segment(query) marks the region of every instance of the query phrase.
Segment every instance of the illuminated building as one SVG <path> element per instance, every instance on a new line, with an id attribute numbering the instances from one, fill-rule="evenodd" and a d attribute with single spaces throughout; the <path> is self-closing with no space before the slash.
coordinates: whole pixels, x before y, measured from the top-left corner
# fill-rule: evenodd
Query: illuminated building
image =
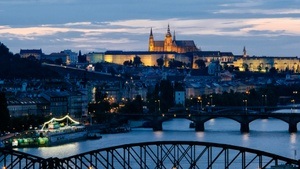
<path id="1" fill-rule="evenodd" d="M 241 58 L 234 62 L 234 66 L 239 68 L 240 71 L 245 71 L 247 70 L 253 72 L 267 72 L 273 67 L 278 71 L 284 71 L 289 70 L 296 73 L 296 72 L 300 72 L 299 63 L 299 58 L 295 57 L 265 57 L 267 56 L 261 57 L 254 56 L 252 57 Z"/>
<path id="2" fill-rule="evenodd" d="M 158 59 L 162 58 L 164 61 L 164 66 L 168 67 L 168 61 L 169 61 L 173 59 L 180 61 L 184 63 L 191 63 L 190 58 L 182 54 L 179 54 L 175 52 L 157 52 L 139 51 L 106 51 L 104 55 L 104 61 L 106 62 L 118 64 L 123 65 L 124 62 L 127 61 L 134 61 L 134 57 L 136 57 L 137 56 L 141 58 L 141 62 L 142 62 L 144 66 L 157 66 L 157 59 Z"/>
<path id="3" fill-rule="evenodd" d="M 175 30 L 172 38 L 172 34 L 170 32 L 170 28 L 168 24 L 167 34 L 166 32 L 165 38 L 162 42 L 162 40 L 154 40 L 153 32 L 152 31 L 152 27 L 150 31 L 149 44 L 149 48 L 148 50 L 152 52 L 172 52 L 183 53 L 190 52 L 199 51 L 199 50 L 196 46 L 193 40 L 176 40 L 175 34 Z"/>
<path id="4" fill-rule="evenodd" d="M 22 49 L 21 48 L 20 53 L 21 58 L 29 58 L 27 57 L 32 56 L 39 60 L 40 60 L 43 54 L 42 51 L 42 49 Z"/>
<path id="5" fill-rule="evenodd" d="M 275 68 L 276 70 L 280 72 L 285 71 L 291 71 L 295 73 L 299 73 L 300 71 L 299 58 L 295 56 L 296 57 L 270 56 L 247 56 L 245 46 L 243 52 L 243 57 L 236 57 L 236 61 L 234 61 L 234 67 L 238 67 L 240 71 L 262 72 L 269 72 L 271 68 Z"/>

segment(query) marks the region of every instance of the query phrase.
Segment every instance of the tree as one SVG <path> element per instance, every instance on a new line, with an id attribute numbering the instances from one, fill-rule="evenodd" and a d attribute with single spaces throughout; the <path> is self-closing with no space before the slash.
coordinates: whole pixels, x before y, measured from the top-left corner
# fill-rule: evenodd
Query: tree
<path id="1" fill-rule="evenodd" d="M 262 69 L 262 68 L 261 64 L 260 63 L 257 67 L 257 69 L 260 73 Z"/>
<path id="2" fill-rule="evenodd" d="M 55 61 L 55 64 L 59 65 L 63 64 L 63 62 L 62 58 L 57 58 L 59 59 L 55 59 L 54 63 Z"/>
<path id="3" fill-rule="evenodd" d="M 271 67 L 269 71 L 270 74 L 274 75 L 278 72 L 277 71 L 275 67 Z"/>
<path id="4" fill-rule="evenodd" d="M 298 63 L 296 70 L 296 73 L 300 73 L 300 67 Z"/>
<path id="5" fill-rule="evenodd" d="M 226 70 L 230 69 L 229 68 L 228 64 L 226 63 L 224 63 L 223 69 Z"/>
<path id="6" fill-rule="evenodd" d="M 174 90 L 173 86 L 169 80 L 161 80 L 160 85 L 160 90 L 159 94 L 160 98 L 160 108 L 162 112 L 167 112 L 170 107 L 174 106 Z"/>
<path id="7" fill-rule="evenodd" d="M 204 61 L 205 60 L 199 59 L 195 61 L 195 65 L 196 63 L 199 69 L 203 69 L 207 66 L 206 65 Z"/>
<path id="8" fill-rule="evenodd" d="M 169 67 L 172 68 L 179 68 L 183 66 L 183 62 L 175 60 L 176 59 L 173 59 L 169 61 Z"/>
<path id="9" fill-rule="evenodd" d="M 134 58 L 133 63 L 134 66 L 136 67 L 142 64 L 141 59 L 140 57 L 136 55 Z"/>
<path id="10" fill-rule="evenodd" d="M 265 67 L 265 72 L 268 72 L 269 71 L 269 67 Z"/>
<path id="11" fill-rule="evenodd" d="M 2 43 L 0 41 L 0 55 L 1 57 L 6 56 L 7 56 L 11 55 L 8 48 Z"/>
<path id="12" fill-rule="evenodd" d="M 95 71 L 102 71 L 103 69 L 103 65 L 101 63 L 97 62 L 95 65 Z"/>
<path id="13" fill-rule="evenodd" d="M 5 95 L 5 93 L 4 92 L 0 92 L 0 117 L 1 115 L 0 122 L 0 130 L 1 132 L 6 131 L 9 129 L 10 120 L 10 116 L 9 111 L 7 107 L 7 101 Z"/>
<path id="14" fill-rule="evenodd" d="M 106 95 L 108 94 L 102 91 L 104 85 L 105 87 L 105 85 L 104 83 L 103 86 L 100 86 L 96 88 L 95 95 L 95 99 L 96 103 L 98 103 L 102 102 L 106 100 L 108 95 Z"/>
<path id="15" fill-rule="evenodd" d="M 135 99 L 131 101 L 129 99 L 125 104 L 125 106 L 121 108 L 120 112 L 122 113 L 129 114 L 138 114 L 143 113 L 143 102 L 141 96 L 142 95 L 136 95 Z"/>
<path id="16" fill-rule="evenodd" d="M 156 60 L 157 61 L 157 65 L 161 68 L 164 64 L 164 61 L 162 57 Z"/>
<path id="17" fill-rule="evenodd" d="M 132 60 L 128 60 L 130 61 L 124 61 L 123 65 L 126 66 L 132 66 Z"/>
<path id="18" fill-rule="evenodd" d="M 108 68 L 108 73 L 111 73 L 112 76 L 115 76 L 116 72 L 117 73 L 115 69 L 113 69 L 115 68 L 111 66 L 109 67 Z"/>
<path id="19" fill-rule="evenodd" d="M 249 70 L 249 68 L 248 64 L 244 63 L 243 63 L 242 67 L 244 68 L 244 71 L 248 72 Z"/>
<path id="20" fill-rule="evenodd" d="M 108 95 L 107 94 L 103 89 L 106 84 L 103 84 L 103 85 L 96 88 L 95 97 L 95 99 L 96 103 L 93 103 L 89 104 L 88 110 L 97 122 L 103 122 L 109 120 L 110 117 L 109 113 L 107 113 L 110 109 L 110 104 L 107 98 Z"/>

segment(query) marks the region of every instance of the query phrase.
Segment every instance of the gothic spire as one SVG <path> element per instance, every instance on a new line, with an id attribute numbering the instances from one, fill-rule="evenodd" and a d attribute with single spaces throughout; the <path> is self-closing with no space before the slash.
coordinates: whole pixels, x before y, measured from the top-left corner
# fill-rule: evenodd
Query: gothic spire
<path id="1" fill-rule="evenodd" d="M 174 29 L 173 40 L 176 41 L 175 31 Z"/>
<path id="2" fill-rule="evenodd" d="M 244 45 L 243 52 L 243 56 L 246 57 L 247 55 L 246 47 Z"/>
<path id="3" fill-rule="evenodd" d="M 150 32 L 150 36 L 153 36 L 152 30 L 152 26 L 151 28 Z"/>
<path id="4" fill-rule="evenodd" d="M 170 27 L 168 23 L 168 27 L 166 37 L 172 37 L 171 33 L 170 32 Z"/>

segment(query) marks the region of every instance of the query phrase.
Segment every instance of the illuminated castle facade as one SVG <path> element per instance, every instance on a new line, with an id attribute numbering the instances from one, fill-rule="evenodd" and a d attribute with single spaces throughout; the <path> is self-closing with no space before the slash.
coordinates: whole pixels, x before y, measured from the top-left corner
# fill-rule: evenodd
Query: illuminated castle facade
<path id="1" fill-rule="evenodd" d="M 199 50 L 196 46 L 193 40 L 176 40 L 175 34 L 175 30 L 173 36 L 172 35 L 170 32 L 170 28 L 168 24 L 167 34 L 166 32 L 165 39 L 163 40 L 158 40 L 160 41 L 154 40 L 152 29 L 151 27 L 149 41 L 149 46 L 148 50 L 151 52 L 173 52 L 182 53 L 199 51 Z"/>

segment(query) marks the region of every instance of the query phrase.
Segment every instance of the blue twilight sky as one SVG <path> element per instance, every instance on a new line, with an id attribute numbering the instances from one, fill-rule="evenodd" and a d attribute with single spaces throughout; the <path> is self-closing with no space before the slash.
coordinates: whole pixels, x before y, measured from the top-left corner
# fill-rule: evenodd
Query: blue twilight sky
<path id="1" fill-rule="evenodd" d="M 80 50 L 84 53 L 111 50 L 139 50 L 144 51 L 148 50 L 148 41 L 150 29 L 152 27 L 155 40 L 163 40 L 169 23 L 172 34 L 175 30 L 177 40 L 194 40 L 197 46 L 204 50 L 211 50 L 229 52 L 240 55 L 245 45 L 249 55 L 264 56 L 300 56 L 300 0 L 216 0 L 0 0 L 0 41 L 10 48 L 12 52 L 17 53 L 22 49 L 42 49 L 44 53 L 59 52 L 65 49 L 70 49 L 76 52 Z"/>

